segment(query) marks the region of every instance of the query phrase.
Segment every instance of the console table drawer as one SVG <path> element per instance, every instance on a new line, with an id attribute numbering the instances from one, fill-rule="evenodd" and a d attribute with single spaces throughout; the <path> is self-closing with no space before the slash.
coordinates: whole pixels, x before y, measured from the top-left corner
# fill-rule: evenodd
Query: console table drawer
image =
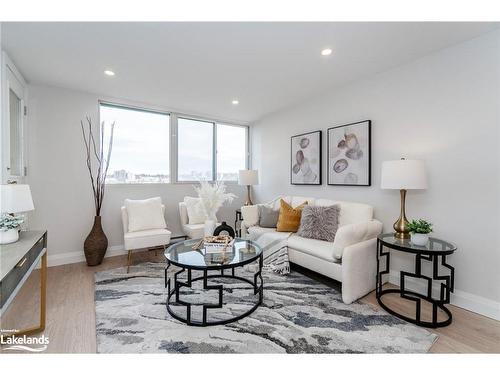
<path id="1" fill-rule="evenodd" d="M 9 272 L 0 282 L 0 308 L 2 308 L 6 302 L 17 286 L 33 264 L 44 248 L 45 236 L 42 236 L 35 244 L 26 254 Z"/>

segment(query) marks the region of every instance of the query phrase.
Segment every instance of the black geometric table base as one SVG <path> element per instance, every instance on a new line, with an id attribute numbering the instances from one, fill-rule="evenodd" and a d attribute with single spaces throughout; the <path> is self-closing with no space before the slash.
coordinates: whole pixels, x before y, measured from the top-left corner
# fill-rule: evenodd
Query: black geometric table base
<path id="1" fill-rule="evenodd" d="M 429 328 L 435 328 L 447 326 L 452 323 L 452 315 L 449 309 L 444 305 L 450 303 L 450 293 L 454 291 L 454 268 L 446 263 L 446 254 L 432 254 L 426 255 L 418 253 L 415 254 L 415 273 L 400 271 L 400 289 L 395 288 L 383 289 L 383 283 L 382 276 L 389 273 L 390 261 L 390 251 L 384 252 L 383 247 L 388 246 L 379 239 L 377 243 L 377 265 L 376 288 L 376 298 L 381 307 L 390 313 L 408 322 L 421 326 Z M 382 301 L 382 296 L 387 294 L 399 294 L 401 298 L 407 299 L 415 302 L 415 317 L 406 316 L 393 310 Z M 415 278 L 425 280 L 427 289 L 425 294 L 405 289 L 407 277 Z M 421 317 L 421 307 L 422 299 L 432 304 L 432 321 L 424 321 Z M 427 261 L 432 262 L 433 268 L 432 277 L 422 275 L 422 261 Z M 440 284 L 440 295 L 438 299 L 432 297 L 432 289 L 433 281 L 445 281 Z M 450 271 L 449 275 L 439 275 L 439 257 L 441 257 L 441 265 Z M 446 315 L 446 319 L 438 321 L 438 309 Z M 382 272 L 380 265 L 383 258 L 385 258 L 385 266 Z"/>
<path id="2" fill-rule="evenodd" d="M 218 274 L 208 274 L 207 269 L 199 270 L 203 275 L 199 277 L 192 278 L 192 271 L 195 270 L 188 267 L 184 267 L 179 271 L 174 274 L 173 288 L 171 288 L 171 280 L 168 276 L 167 272 L 171 265 L 167 259 L 167 266 L 165 270 L 165 286 L 167 289 L 167 298 L 166 302 L 167 310 L 172 317 L 188 325 L 195 326 L 209 326 L 227 324 L 243 318 L 249 315 L 261 305 L 263 298 L 263 280 L 262 276 L 263 258 L 262 252 L 257 259 L 258 265 L 258 271 L 254 274 L 252 279 L 248 279 L 240 276 L 235 276 L 235 268 L 242 266 L 244 264 L 234 265 L 230 265 L 220 269 Z M 209 309 L 220 309 L 224 307 L 223 295 L 224 285 L 209 285 L 209 279 L 226 279 L 224 278 L 242 281 L 252 286 L 254 295 L 258 295 L 258 299 L 253 306 L 242 314 L 229 319 L 211 320 L 207 320 L 207 313 Z M 218 303 L 193 303 L 182 301 L 180 291 L 182 287 L 192 288 L 192 283 L 203 279 L 203 290 L 218 290 Z M 172 310 L 170 304 L 173 296 L 175 296 L 175 303 L 186 307 L 186 318 L 179 315 Z M 191 311 L 193 305 L 198 306 L 202 306 L 202 320 L 191 319 Z M 177 277 L 185 272 L 187 272 L 187 276 L 186 281 L 179 281 Z M 224 271 L 230 271 L 229 275 Z"/>

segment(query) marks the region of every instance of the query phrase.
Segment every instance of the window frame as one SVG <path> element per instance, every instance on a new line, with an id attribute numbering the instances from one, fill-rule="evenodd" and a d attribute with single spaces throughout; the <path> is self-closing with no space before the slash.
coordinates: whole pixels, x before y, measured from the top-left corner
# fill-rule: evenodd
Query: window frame
<path id="1" fill-rule="evenodd" d="M 130 183 L 119 183 L 105 184 L 109 186 L 139 185 L 141 186 L 177 184 L 192 184 L 199 181 L 179 181 L 178 176 L 178 118 L 211 123 L 213 128 L 212 137 L 212 177 L 210 182 L 217 182 L 217 124 L 229 126 L 240 127 L 245 128 L 245 168 L 249 170 L 251 161 L 250 144 L 250 125 L 226 120 L 221 120 L 204 116 L 200 116 L 167 110 L 161 108 L 147 107 L 131 104 L 127 102 L 123 103 L 105 100 L 98 100 L 98 111 L 99 127 L 101 126 L 100 111 L 101 105 L 118 108 L 168 115 L 170 120 L 169 129 L 169 166 L 170 182 L 140 183 L 136 182 Z M 223 181 L 227 185 L 233 185 L 238 184 L 238 181 Z"/>

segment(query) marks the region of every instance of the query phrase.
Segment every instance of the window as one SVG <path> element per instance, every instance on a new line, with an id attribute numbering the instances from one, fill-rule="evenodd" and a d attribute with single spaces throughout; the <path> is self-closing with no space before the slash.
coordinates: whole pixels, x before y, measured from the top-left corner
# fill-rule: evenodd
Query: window
<path id="1" fill-rule="evenodd" d="M 170 118 L 169 114 L 136 109 L 102 103 L 100 103 L 100 121 L 107 126 L 115 122 L 113 147 L 106 182 L 111 184 L 116 183 L 162 183 L 170 181 Z M 105 147 L 107 142 L 105 138 Z"/>
<path id="2" fill-rule="evenodd" d="M 213 128 L 214 124 L 210 122 L 181 118 L 178 118 L 178 181 L 213 180 Z"/>
<path id="3" fill-rule="evenodd" d="M 223 124 L 217 124 L 217 179 L 227 181 L 238 181 L 238 171 L 242 169 L 246 169 L 247 163 L 247 127 L 235 126 Z"/>

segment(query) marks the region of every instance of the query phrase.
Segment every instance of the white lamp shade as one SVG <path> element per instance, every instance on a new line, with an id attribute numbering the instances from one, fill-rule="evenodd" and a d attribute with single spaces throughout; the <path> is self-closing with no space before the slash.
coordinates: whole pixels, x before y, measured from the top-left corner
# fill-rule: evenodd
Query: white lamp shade
<path id="1" fill-rule="evenodd" d="M 427 189 L 427 179 L 424 162 L 420 160 L 409 160 L 404 159 L 400 160 L 383 162 L 381 176 L 381 189 L 397 189 L 399 190 L 403 189 L 407 190 L 414 189 Z"/>
<path id="2" fill-rule="evenodd" d="M 0 193 L 1 197 L 0 206 L 0 213 L 16 213 L 29 211 L 34 210 L 34 206 L 29 185 L 23 184 L 7 184 L 5 185 L 0 185 Z"/>
<path id="3" fill-rule="evenodd" d="M 258 171 L 256 170 L 239 170 L 239 185 L 258 185 L 259 182 L 258 177 Z"/>

